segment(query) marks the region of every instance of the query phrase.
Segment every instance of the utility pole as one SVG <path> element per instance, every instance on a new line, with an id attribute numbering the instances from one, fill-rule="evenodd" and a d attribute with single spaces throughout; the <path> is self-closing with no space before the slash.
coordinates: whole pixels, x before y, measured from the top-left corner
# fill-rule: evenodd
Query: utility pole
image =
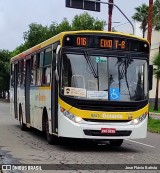
<path id="1" fill-rule="evenodd" d="M 148 15 L 148 34 L 147 38 L 151 46 L 152 29 L 152 25 L 153 11 L 153 0 L 149 0 L 149 4 Z M 158 100 L 159 86 L 159 80 L 157 77 L 156 81 L 157 79 L 156 83 L 156 87 L 155 100 L 154 110 L 158 110 Z M 159 48 L 159 53 L 160 51 L 160 46 Z"/>
<path id="2" fill-rule="evenodd" d="M 114 3 L 113 0 L 108 0 L 108 3 L 112 3 L 110 4 L 108 4 L 108 31 L 111 31 L 112 25 L 112 17 L 113 5 L 111 5 Z"/>
<path id="3" fill-rule="evenodd" d="M 151 42 L 152 30 L 152 24 L 153 10 L 153 0 L 149 0 L 149 4 L 148 17 L 148 34 L 147 38 L 151 46 Z"/>

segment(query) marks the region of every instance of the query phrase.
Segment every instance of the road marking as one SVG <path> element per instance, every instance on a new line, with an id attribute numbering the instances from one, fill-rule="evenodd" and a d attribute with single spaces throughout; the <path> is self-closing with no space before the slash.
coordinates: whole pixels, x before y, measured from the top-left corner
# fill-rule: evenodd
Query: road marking
<path id="1" fill-rule="evenodd" d="M 127 139 L 125 139 L 125 140 L 135 143 L 139 144 L 150 147 L 155 148 L 155 146 L 150 145 L 139 142 Z"/>

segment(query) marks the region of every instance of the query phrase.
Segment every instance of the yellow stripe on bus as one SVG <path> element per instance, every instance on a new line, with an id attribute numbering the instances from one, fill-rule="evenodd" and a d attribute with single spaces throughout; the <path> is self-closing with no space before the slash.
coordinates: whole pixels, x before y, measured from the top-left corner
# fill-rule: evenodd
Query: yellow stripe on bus
<path id="1" fill-rule="evenodd" d="M 71 113 L 77 116 L 82 118 L 95 119 L 112 120 L 126 120 L 135 119 L 144 114 L 147 112 L 148 112 L 148 105 L 147 105 L 143 108 L 139 110 L 132 112 L 106 112 L 108 111 L 104 112 L 100 111 L 82 110 L 78 109 L 66 103 L 59 98 L 59 102 L 60 106 L 67 110 Z"/>
<path id="2" fill-rule="evenodd" d="M 49 87 L 45 86 L 43 87 L 38 87 L 39 90 L 51 90 L 51 86 L 47 86 Z"/>

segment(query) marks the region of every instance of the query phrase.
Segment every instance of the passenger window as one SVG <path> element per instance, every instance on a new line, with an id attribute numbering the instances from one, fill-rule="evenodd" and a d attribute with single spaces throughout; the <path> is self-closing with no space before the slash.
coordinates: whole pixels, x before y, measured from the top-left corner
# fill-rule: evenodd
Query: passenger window
<path id="1" fill-rule="evenodd" d="M 21 61 L 19 61 L 18 64 L 18 85 L 20 88 L 21 80 Z"/>
<path id="2" fill-rule="evenodd" d="M 42 76 L 42 84 L 45 85 L 50 85 L 51 77 L 51 69 L 52 55 L 52 50 L 53 49 L 49 48 L 45 50 L 44 57 L 43 65 Z"/>
<path id="3" fill-rule="evenodd" d="M 21 71 L 22 69 L 21 78 L 21 85 L 22 87 L 25 83 L 25 60 L 22 60 L 22 64 Z"/>
<path id="4" fill-rule="evenodd" d="M 46 66 L 51 65 L 52 57 L 52 55 L 51 48 L 49 48 L 45 50 L 44 62 L 44 66 Z"/>
<path id="5" fill-rule="evenodd" d="M 11 86 L 14 87 L 14 64 L 12 64 L 11 67 Z"/>
<path id="6" fill-rule="evenodd" d="M 37 68 L 36 73 L 36 85 L 39 86 L 41 85 L 42 71 L 43 64 L 43 60 L 44 52 L 39 52 L 41 53 L 37 53 L 36 58 L 36 66 L 37 66 L 36 70 Z"/>
<path id="7" fill-rule="evenodd" d="M 20 60 L 18 63 L 18 85 L 19 87 L 23 85 L 24 85 L 25 73 L 25 60 L 23 59 L 24 60 Z"/>
<path id="8" fill-rule="evenodd" d="M 34 56 L 31 56 L 31 85 L 34 86 L 36 85 L 36 55 L 32 55 Z"/>

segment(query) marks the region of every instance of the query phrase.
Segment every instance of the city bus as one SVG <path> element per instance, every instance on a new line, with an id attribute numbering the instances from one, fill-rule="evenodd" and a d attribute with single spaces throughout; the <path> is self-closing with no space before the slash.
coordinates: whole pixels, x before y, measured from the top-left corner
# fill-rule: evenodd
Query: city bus
<path id="1" fill-rule="evenodd" d="M 147 134 L 148 106 L 149 96 L 149 92 L 152 88 L 152 80 L 153 66 L 149 64 L 149 60 L 150 46 L 147 40 L 131 35 L 117 32 L 95 31 L 86 30 L 82 31 L 73 31 L 63 32 L 19 54 L 11 59 L 11 76 L 10 93 L 11 113 L 20 123 L 21 130 L 25 130 L 32 127 L 45 133 L 48 144 L 58 144 L 63 139 L 82 139 L 85 141 L 91 140 L 104 141 L 109 141 L 110 145 L 120 146 L 125 139 L 134 139 L 145 138 Z"/>

